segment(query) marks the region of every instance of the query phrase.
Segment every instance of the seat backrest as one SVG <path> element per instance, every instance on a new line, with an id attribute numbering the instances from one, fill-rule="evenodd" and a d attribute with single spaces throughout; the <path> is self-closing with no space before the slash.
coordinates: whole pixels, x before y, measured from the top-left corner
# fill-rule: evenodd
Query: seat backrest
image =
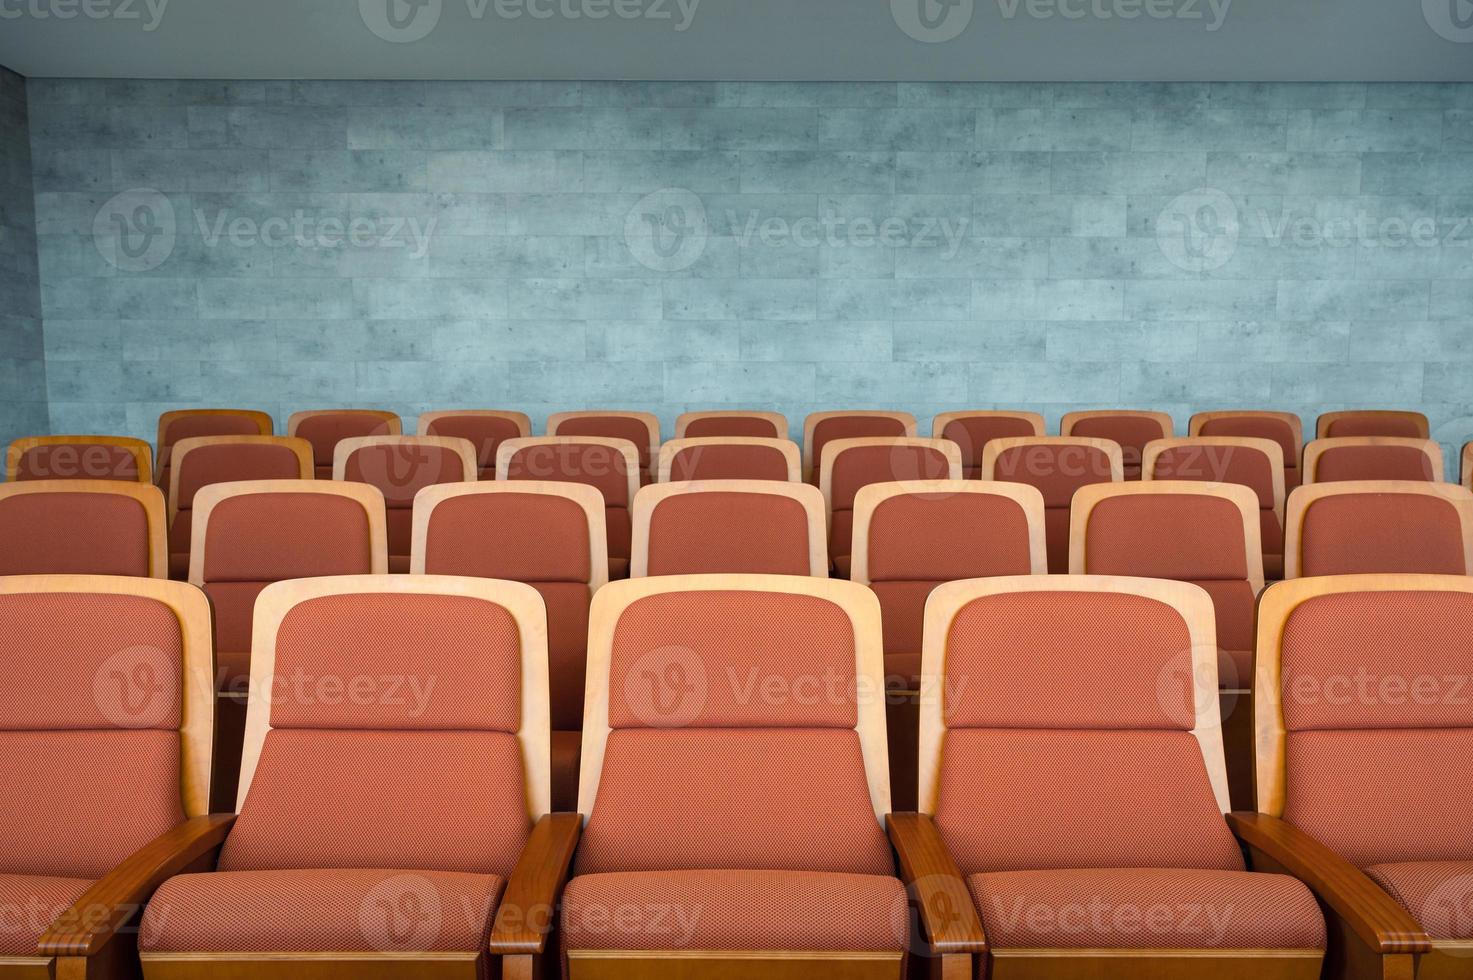
<path id="1" fill-rule="evenodd" d="M 475 447 L 468 439 L 440 436 L 400 436 L 355 437 L 341 440 L 335 449 L 333 479 L 364 483 L 378 488 L 384 496 L 391 571 L 407 571 L 411 545 L 412 519 L 417 493 L 424 488 L 440 484 L 476 481 L 479 470 Z"/>
<path id="2" fill-rule="evenodd" d="M 604 498 L 607 551 L 612 567 L 619 561 L 627 562 L 630 555 L 631 518 L 630 510 L 634 496 L 640 485 L 640 470 L 636 445 L 627 440 L 589 436 L 548 436 L 504 441 L 498 449 L 497 479 L 582 483 L 598 490 Z"/>
<path id="3" fill-rule="evenodd" d="M 43 480 L 113 480 L 127 482 L 149 483 L 153 479 L 151 447 L 142 440 L 124 437 L 81 435 L 51 435 L 18 438 L 8 446 L 5 463 L 5 478 L 7 482 Z"/>
<path id="4" fill-rule="evenodd" d="M 1258 809 L 1294 824 L 1359 867 L 1381 863 L 1473 860 L 1473 836 L 1468 833 L 1473 787 L 1468 764 L 1473 755 L 1473 719 L 1467 691 L 1473 661 L 1473 577 L 1399 574 L 1334 576 L 1286 581 L 1268 588 L 1260 603 L 1255 688 Z"/>
<path id="5" fill-rule="evenodd" d="M 660 426 L 658 418 L 653 413 L 629 411 L 580 411 L 555 413 L 549 416 L 546 430 L 548 436 L 587 436 L 626 439 L 637 448 L 641 479 L 646 482 L 653 478 L 653 468 L 660 441 Z"/>
<path id="6" fill-rule="evenodd" d="M 1188 433 L 1192 437 L 1239 437 L 1268 439 L 1277 443 L 1282 453 L 1286 493 L 1302 483 L 1300 466 L 1304 443 L 1302 422 L 1298 414 L 1283 412 L 1239 410 L 1195 413 L 1190 419 Z"/>
<path id="7" fill-rule="evenodd" d="M 757 869 L 894 874 L 893 863 L 880 823 L 889 806 L 878 604 L 865 588 L 847 582 L 788 576 L 713 575 L 653 577 L 610 583 L 594 599 L 590 631 L 588 700 L 585 718 L 578 809 L 588 819 L 577 855 L 577 873 L 690 869 Z"/>
<path id="8" fill-rule="evenodd" d="M 1159 412 L 1130 410 L 1096 410 L 1066 413 L 1061 419 L 1060 434 L 1064 436 L 1077 436 L 1107 439 L 1121 445 L 1124 480 L 1136 480 L 1140 478 L 1142 458 L 1145 445 L 1153 440 L 1173 437 L 1174 425 L 1170 415 Z"/>
<path id="9" fill-rule="evenodd" d="M 582 724 L 589 605 L 593 594 L 609 580 L 603 497 L 592 487 L 570 483 L 521 481 L 485 482 L 427 487 L 416 499 L 410 573 L 416 574 L 473 576 L 518 581 L 533 586 L 542 596 L 546 608 L 553 730 L 576 731 Z"/>
<path id="10" fill-rule="evenodd" d="M 634 501 L 630 576 L 735 573 L 827 576 L 829 563 L 826 545 L 826 517 L 822 493 L 808 484 L 764 480 L 705 480 L 659 484 L 641 488 Z"/>
<path id="11" fill-rule="evenodd" d="M 1451 484 L 1414 481 L 1346 481 L 1302 486 L 1289 495 L 1285 549 L 1285 578 L 1366 573 L 1468 574 L 1473 568 L 1473 492 Z"/>
<path id="12" fill-rule="evenodd" d="M 920 808 L 934 815 L 939 831 L 964 874 L 995 871 L 1101 868 L 1189 868 L 1242 870 L 1243 858 L 1222 816 L 1229 803 L 1220 726 L 1211 599 L 1194 585 L 1150 579 L 1070 575 L 1007 577 L 952 582 L 935 588 L 926 610 L 920 733 Z"/>
<path id="13" fill-rule="evenodd" d="M 801 454 L 798 445 L 786 439 L 728 436 L 676 438 L 661 445 L 657 473 L 658 483 L 718 479 L 801 481 Z"/>
<path id="14" fill-rule="evenodd" d="M 312 479 L 253 481 L 206 486 L 195 495 L 188 580 L 208 595 L 214 612 L 214 634 L 219 673 L 228 689 L 248 679 L 253 609 L 258 594 L 271 583 L 291 579 L 363 573 L 387 574 L 385 511 L 381 491 L 363 484 Z"/>
<path id="15" fill-rule="evenodd" d="M 1041 437 L 994 438 L 983 451 L 981 479 L 1028 484 L 1041 491 L 1044 502 L 1048 572 L 1055 574 L 1067 573 L 1070 504 L 1076 489 L 1091 484 L 1123 480 L 1122 450 L 1111 440 L 1077 437 Z"/>
<path id="16" fill-rule="evenodd" d="M 1306 445 L 1303 468 L 1304 484 L 1354 480 L 1422 480 L 1436 482 L 1444 479 L 1442 451 L 1439 444 L 1429 439 L 1368 436 L 1364 437 L 1340 437 L 1317 439 Z"/>
<path id="17" fill-rule="evenodd" d="M 829 553 L 834 559 L 850 556 L 852 548 L 853 513 L 855 496 L 863 487 L 876 483 L 925 481 L 943 479 L 962 479 L 960 448 L 950 440 L 907 437 L 859 437 L 844 439 L 833 439 L 825 443 L 819 465 L 819 483 L 829 515 Z"/>
<path id="18" fill-rule="evenodd" d="M 252 656 L 253 689 L 273 695 L 250 699 L 239 789 L 239 817 L 219 855 L 222 871 L 318 868 L 403 869 L 510 876 L 533 822 L 550 809 L 550 774 L 547 659 L 543 606 L 535 590 L 519 583 L 447 576 L 350 576 L 279 583 L 262 592 Z M 323 698 L 305 679 L 354 678 L 359 684 L 353 697 Z"/>
<path id="19" fill-rule="evenodd" d="M 496 447 L 505 439 L 528 437 L 531 433 L 531 419 L 522 412 L 491 410 L 449 410 L 422 413 L 418 416 L 417 435 L 467 439 L 474 445 L 478 467 L 477 479 L 490 480 L 495 478 Z"/>
<path id="20" fill-rule="evenodd" d="M 698 411 L 682 413 L 676 420 L 675 439 L 718 437 L 749 437 L 788 440 L 788 420 L 782 413 L 755 411 Z"/>
<path id="21" fill-rule="evenodd" d="M 0 576 L 31 574 L 88 574 L 165 578 L 168 570 L 165 506 L 163 492 L 150 484 L 103 480 L 40 480 L 0 484 Z"/>
<path id="22" fill-rule="evenodd" d="M 171 467 L 172 447 L 183 439 L 212 436 L 273 435 L 275 422 L 268 413 L 254 410 L 234 409 L 186 409 L 162 413 L 158 419 L 157 436 L 156 481 L 166 492 L 171 482 Z"/>
<path id="23" fill-rule="evenodd" d="M 911 413 L 890 411 L 845 410 L 810 413 L 804 420 L 803 457 L 804 480 L 816 484 L 819 478 L 824 446 L 829 442 L 838 439 L 869 437 L 914 437 L 916 433 L 916 420 Z"/>
<path id="24" fill-rule="evenodd" d="M 1272 557 L 1275 568 L 1281 567 L 1286 493 L 1286 473 L 1279 443 L 1265 438 L 1221 436 L 1194 436 L 1184 439 L 1163 439 L 1147 444 L 1143 454 L 1142 479 L 1147 482 L 1159 480 L 1217 482 L 1243 485 L 1254 491 L 1258 503 L 1261 554 Z M 1276 570 L 1271 577 L 1280 577 Z"/>
<path id="25" fill-rule="evenodd" d="M 0 692 L 0 866 L 0 873 L 95 879 L 185 818 L 207 813 L 213 740 L 214 703 L 208 605 L 203 595 L 184 584 L 153 579 L 84 575 L 0 576 L 0 634 L 8 638 L 9 675 Z"/>
<path id="26" fill-rule="evenodd" d="M 1368 410 L 1348 410 L 1321 414 L 1317 419 L 1316 438 L 1364 437 L 1378 436 L 1425 439 L 1430 435 L 1429 421 L 1423 413 L 1408 411 Z"/>
<path id="27" fill-rule="evenodd" d="M 398 415 L 390 411 L 361 409 L 329 409 L 296 412 L 290 416 L 288 423 L 288 435 L 306 439 L 313 447 L 314 462 L 317 479 L 331 479 L 335 449 L 338 442 L 347 438 L 374 435 L 401 435 L 403 426 Z"/>
<path id="28" fill-rule="evenodd" d="M 960 411 L 937 414 L 933 419 L 931 431 L 933 437 L 946 439 L 956 443 L 961 449 L 964 479 L 976 479 L 980 477 L 982 455 L 987 443 L 996 438 L 1042 436 L 1046 434 L 1045 421 L 1040 413 L 1015 411 Z"/>

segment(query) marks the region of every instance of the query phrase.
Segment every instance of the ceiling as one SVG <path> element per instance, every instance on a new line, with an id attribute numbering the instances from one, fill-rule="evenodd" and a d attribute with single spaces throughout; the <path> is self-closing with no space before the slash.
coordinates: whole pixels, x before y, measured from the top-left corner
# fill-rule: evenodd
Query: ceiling
<path id="1" fill-rule="evenodd" d="M 1473 0 L 0 0 L 0 63 L 28 76 L 217 78 L 881 80 L 1473 81 Z"/>

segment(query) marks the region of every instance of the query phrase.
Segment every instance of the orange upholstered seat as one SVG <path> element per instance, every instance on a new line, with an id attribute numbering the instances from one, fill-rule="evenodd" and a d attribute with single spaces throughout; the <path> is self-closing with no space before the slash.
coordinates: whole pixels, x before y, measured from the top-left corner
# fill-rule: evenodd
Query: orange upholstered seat
<path id="1" fill-rule="evenodd" d="M 1065 413 L 1061 420 L 1060 435 L 1105 439 L 1115 442 L 1121 447 L 1124 480 L 1140 480 L 1144 446 L 1151 441 L 1173 437 L 1173 423 L 1171 418 L 1167 413 L 1129 410 L 1102 410 Z"/>
<path id="2" fill-rule="evenodd" d="M 0 487 L 0 575 L 41 574 L 98 574 L 164 578 L 168 570 L 165 507 L 163 494 L 150 484 L 105 480 L 62 480 L 9 482 Z"/>
<path id="3" fill-rule="evenodd" d="M 1302 483 L 1300 467 L 1304 441 L 1302 421 L 1297 414 L 1285 412 L 1239 410 L 1196 413 L 1190 418 L 1188 434 L 1192 437 L 1229 437 L 1267 439 L 1274 441 L 1280 448 L 1283 460 L 1285 493 L 1290 491 Z"/>
<path id="4" fill-rule="evenodd" d="M 697 480 L 772 480 L 793 482 L 801 480 L 801 454 L 798 445 L 786 439 L 740 436 L 680 437 L 661 444 L 657 467 L 658 483 Z"/>
<path id="5" fill-rule="evenodd" d="M 1442 481 L 1444 477 L 1442 452 L 1438 443 L 1427 439 L 1376 436 L 1318 438 L 1306 445 L 1303 466 L 1305 484 L 1342 481 L 1403 480 Z"/>
<path id="6" fill-rule="evenodd" d="M 838 439 L 873 437 L 914 437 L 916 433 L 916 420 L 910 413 L 885 411 L 848 410 L 810 413 L 805 419 L 802 451 L 804 479 L 816 485 L 819 479 L 824 447 L 830 441 Z"/>
<path id="7" fill-rule="evenodd" d="M 609 970 L 615 960 L 638 975 L 659 975 L 660 965 L 678 957 L 700 976 L 724 967 L 728 975 L 805 976 L 901 977 L 907 938 L 905 899 L 879 819 L 889 810 L 882 701 L 874 695 L 882 672 L 877 605 L 865 589 L 852 583 L 787 576 L 710 575 L 643 578 L 610 584 L 595 596 L 590 637 L 590 676 L 579 809 L 588 820 L 562 912 L 564 950 L 575 978 L 583 968 Z M 641 908 L 652 897 L 689 916 L 633 917 L 615 925 L 587 914 L 601 907 Z M 762 696 L 748 694 L 747 679 L 758 684 Z"/>
<path id="8" fill-rule="evenodd" d="M 274 423 L 270 415 L 261 411 L 236 409 L 187 409 L 162 413 L 158 419 L 155 480 L 166 492 L 171 483 L 172 446 L 183 439 L 216 436 L 273 435 Z"/>
<path id="9" fill-rule="evenodd" d="M 491 480 L 495 478 L 495 463 L 497 446 L 506 439 L 526 437 L 532 433 L 530 419 L 525 413 L 493 410 L 449 410 L 421 413 L 418 418 L 418 434 L 422 436 L 435 436 L 467 439 L 474 445 L 478 465 L 477 480 Z"/>
<path id="10" fill-rule="evenodd" d="M 288 435 L 306 439 L 312 446 L 317 479 L 331 479 L 336 445 L 343 439 L 376 435 L 401 435 L 403 426 L 398 415 L 390 411 L 361 409 L 329 409 L 296 412 L 288 419 Z"/>
<path id="11" fill-rule="evenodd" d="M 995 438 L 985 448 L 982 464 L 982 479 L 1021 483 L 1036 487 L 1043 494 L 1048 572 L 1058 574 L 1068 571 L 1070 504 L 1076 490 L 1086 485 L 1123 480 L 1120 446 L 1108 440 L 1077 437 L 1040 437 Z"/>
<path id="12" fill-rule="evenodd" d="M 753 411 L 699 411 L 682 413 L 676 420 L 675 438 L 741 437 L 789 439 L 787 418 L 780 413 Z"/>
<path id="13" fill-rule="evenodd" d="M 210 869 L 173 876 L 147 906 L 140 929 L 140 951 L 146 977 L 175 977 L 185 970 L 243 976 L 321 971 L 331 963 L 360 975 L 401 976 L 434 966 L 430 975 L 471 979 L 501 974 L 490 958 L 490 934 L 501 900 L 517 893 L 516 870 L 537 822 L 549 812 L 547 665 L 541 601 L 533 588 L 517 583 L 439 576 L 349 576 L 276 584 L 262 593 L 253 657 L 256 681 L 274 697 L 253 700 L 239 792 L 239 817 Z M 354 697 L 330 697 L 312 679 L 359 678 Z"/>
<path id="14" fill-rule="evenodd" d="M 1349 481 L 1306 485 L 1290 494 L 1286 543 L 1286 577 L 1373 573 L 1468 574 L 1473 567 L 1473 492 L 1456 485 L 1416 481 Z"/>
<path id="15" fill-rule="evenodd" d="M 339 441 L 335 450 L 333 478 L 375 486 L 384 495 L 390 572 L 400 573 L 409 571 L 413 512 L 417 493 L 424 488 L 441 484 L 476 481 L 479 470 L 475 445 L 466 439 L 440 436 L 355 436 Z"/>
<path id="16" fill-rule="evenodd" d="M 125 437 L 78 435 L 49 435 L 15 439 L 8 447 L 5 462 L 6 482 L 41 480 L 107 480 L 147 483 L 152 480 L 152 450 L 145 441 Z"/>
<path id="17" fill-rule="evenodd" d="M 760 480 L 707 480 L 692 482 L 664 483 L 640 489 L 634 498 L 631 576 L 719 573 L 748 573 L 827 576 L 828 572 L 824 502 L 820 491 L 807 484 Z"/>
<path id="18" fill-rule="evenodd" d="M 849 577 L 855 496 L 865 486 L 880 483 L 961 479 L 961 458 L 959 446 L 949 440 L 908 437 L 858 437 L 830 440 L 825 443 L 818 466 L 819 482 L 829 514 L 829 553 L 839 577 Z"/>
<path id="19" fill-rule="evenodd" d="M 1029 412 L 999 411 L 979 411 L 942 412 L 934 417 L 931 431 L 933 437 L 955 442 L 961 450 L 964 479 L 978 479 L 981 475 L 982 455 L 987 444 L 991 439 L 1046 435 L 1045 422 L 1041 414 Z"/>
<path id="20" fill-rule="evenodd" d="M 1426 439 L 1430 436 L 1429 421 L 1423 413 L 1408 411 L 1373 410 L 1351 410 L 1326 413 L 1319 416 L 1316 426 L 1316 438 L 1365 437 L 1390 437 Z"/>
<path id="21" fill-rule="evenodd" d="M 629 440 L 637 451 L 641 484 L 653 483 L 655 463 L 660 443 L 660 427 L 657 417 L 646 412 L 605 411 L 557 412 L 547 418 L 547 436 L 588 436 Z"/>
<path id="22" fill-rule="evenodd" d="M 571 812 L 576 806 L 583 709 L 589 607 L 593 593 L 608 581 L 604 499 L 594 487 L 564 482 L 507 481 L 435 486 L 426 489 L 417 497 L 410 571 L 416 574 L 464 575 L 518 581 L 533 586 L 542 597 L 546 611 L 551 699 L 552 808 Z"/>

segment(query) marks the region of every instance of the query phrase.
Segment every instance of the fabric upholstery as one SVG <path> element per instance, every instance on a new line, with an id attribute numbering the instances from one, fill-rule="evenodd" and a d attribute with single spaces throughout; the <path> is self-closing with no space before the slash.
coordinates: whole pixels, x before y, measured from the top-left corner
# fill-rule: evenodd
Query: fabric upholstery
<path id="1" fill-rule="evenodd" d="M 1028 484 L 1040 490 L 1045 500 L 1045 522 L 1048 571 L 1054 575 L 1068 572 L 1069 513 L 1074 492 L 1081 486 L 1112 481 L 1108 454 L 1089 446 L 1040 443 L 1015 447 L 999 454 L 994 467 L 994 479 Z"/>
<path id="2" fill-rule="evenodd" d="M 1242 514 L 1236 504 L 1224 498 L 1190 494 L 1153 493 L 1116 496 L 1099 501 L 1090 511 L 1086 533 L 1086 571 L 1091 574 L 1124 575 L 1181 580 L 1208 579 L 1246 579 L 1248 573 Z"/>
<path id="3" fill-rule="evenodd" d="M 94 883 L 88 879 L 0 873 L 0 909 L 5 910 L 0 922 L 0 956 L 37 956 L 37 942 L 46 929 Z"/>
<path id="4" fill-rule="evenodd" d="M 1257 596 L 1247 579 L 1232 580 L 1188 580 L 1193 584 L 1207 591 L 1213 600 L 1217 644 L 1219 648 L 1218 668 L 1220 688 L 1245 688 L 1251 685 L 1253 674 L 1253 653 L 1255 645 L 1255 620 Z"/>
<path id="5" fill-rule="evenodd" d="M 316 478 L 321 479 L 331 479 L 334 453 L 337 443 L 346 438 L 375 435 L 391 435 L 387 421 L 379 415 L 351 410 L 306 417 L 300 421 L 294 434 L 312 444 Z"/>
<path id="6" fill-rule="evenodd" d="M 148 518 L 142 503 L 128 496 L 101 493 L 45 493 L 21 494 L 0 499 L 0 540 L 6 544 L 0 550 L 0 575 L 35 574 L 102 574 L 147 577 L 150 573 Z"/>
<path id="7" fill-rule="evenodd" d="M 729 437 L 780 438 L 776 425 L 771 420 L 755 416 L 719 416 L 693 419 L 687 423 L 684 433 L 684 438 Z"/>
<path id="8" fill-rule="evenodd" d="M 596 874 L 577 877 L 567 886 L 561 920 L 564 943 L 568 949 L 813 951 L 899 951 L 906 948 L 908 920 L 904 887 L 894 876 L 766 870 L 689 870 Z M 610 910 L 625 910 L 626 915 L 610 916 Z"/>
<path id="9" fill-rule="evenodd" d="M 1473 861 L 1450 861 L 1379 864 L 1365 868 L 1366 873 L 1400 903 L 1434 940 L 1473 940 Z"/>
<path id="10" fill-rule="evenodd" d="M 871 583 L 871 588 L 880 602 L 882 614 L 882 628 L 888 676 L 892 656 L 904 654 L 919 654 L 922 648 L 925 604 L 930 594 L 941 581 L 882 581 Z"/>
<path id="11" fill-rule="evenodd" d="M 897 444 L 857 446 L 846 449 L 833 459 L 831 475 L 832 484 L 831 499 L 834 510 L 852 510 L 855 496 L 860 489 L 874 483 L 898 481 L 947 479 L 949 474 L 946 456 L 938 449 L 920 445 Z"/>
<path id="12" fill-rule="evenodd" d="M 1456 507 L 1446 499 L 1420 494 L 1398 493 L 1356 493 L 1323 497 L 1312 502 L 1304 514 L 1300 542 L 1301 575 L 1310 576 L 1364 573 L 1420 573 L 1465 575 L 1466 571 L 1461 522 Z"/>
<path id="13" fill-rule="evenodd" d="M 198 490 L 209 485 L 232 481 L 297 479 L 301 477 L 301 466 L 297 455 L 289 446 L 278 444 L 245 444 L 200 445 L 183 455 L 179 476 L 179 492 L 176 504 L 182 510 L 191 509 Z"/>
<path id="14" fill-rule="evenodd" d="M 204 579 L 209 582 L 256 582 L 344 574 L 361 574 L 371 572 L 370 543 L 367 512 L 356 500 L 333 494 L 293 492 L 250 493 L 223 500 L 212 510 L 205 545 Z"/>
<path id="15" fill-rule="evenodd" d="M 1353 414 L 1332 421 L 1326 432 L 1324 437 L 1373 437 L 1377 436 L 1411 438 L 1426 438 L 1425 432 L 1412 416 Z"/>
<path id="16" fill-rule="evenodd" d="M 1024 509 L 1009 498 L 987 494 L 906 494 L 888 497 L 875 508 L 869 526 L 868 575 L 871 581 L 914 580 L 946 581 L 983 576 L 1029 574 L 1031 570 L 1028 528 Z"/>
<path id="17" fill-rule="evenodd" d="M 630 504 L 627 463 L 624 454 L 614 447 L 597 444 L 558 444 L 529 445 L 512 454 L 507 467 L 507 479 L 570 482 L 586 484 L 600 490 L 607 506 L 625 508 Z"/>
<path id="18" fill-rule="evenodd" d="M 136 482 L 139 476 L 137 461 L 131 452 L 120 446 L 82 443 L 45 444 L 31 447 L 21 454 L 16 464 L 16 481 L 59 479 L 107 479 Z"/>
<path id="19" fill-rule="evenodd" d="M 161 435 L 155 476 L 159 485 L 166 490 L 170 486 L 172 463 L 172 446 L 185 438 L 234 435 L 263 435 L 256 418 L 247 415 L 206 413 L 182 415 L 171 420 Z"/>
<path id="20" fill-rule="evenodd" d="M 977 478 L 980 474 L 981 458 L 986 445 L 991 439 L 1032 436 L 1036 434 L 1032 423 L 1026 419 L 1006 417 L 984 417 L 955 418 L 947 423 L 938 437 L 952 441 L 960 447 L 965 478 Z"/>
<path id="21" fill-rule="evenodd" d="M 1289 876 L 1228 870 L 1113 868 L 1035 871 L 1025 870 L 972 875 L 967 882 L 982 916 L 985 934 L 994 949 L 1324 949 L 1326 936 L 1323 918 L 1312 894 L 1303 883 Z"/>
<path id="22" fill-rule="evenodd" d="M 1432 463 L 1428 456 L 1418 448 L 1407 446 L 1370 445 L 1333 447 L 1320 454 L 1316 465 L 1315 480 L 1320 483 L 1359 480 L 1399 480 L 1434 481 L 1440 477 L 1433 473 Z"/>
<path id="23" fill-rule="evenodd" d="M 272 582 L 268 581 L 249 582 L 206 582 L 202 588 L 210 602 L 212 612 L 218 676 L 226 688 L 238 688 L 249 680 L 254 604 L 257 597 Z"/>
<path id="24" fill-rule="evenodd" d="M 581 506 L 568 498 L 538 493 L 496 493 L 459 496 L 441 501 L 432 512 L 426 540 L 426 573 L 433 574 L 467 575 L 530 582 L 586 583 L 591 575 L 588 520 Z"/>
<path id="25" fill-rule="evenodd" d="M 281 871 L 246 871 L 179 875 L 163 883 L 149 903 L 139 931 L 139 948 L 145 952 L 425 952 L 473 952 L 484 948 L 505 881 L 499 875 L 394 870 L 316 869 Z"/>
<path id="26" fill-rule="evenodd" d="M 1158 480 L 1187 480 L 1238 484 L 1249 487 L 1257 496 L 1260 509 L 1271 510 L 1274 505 L 1272 464 L 1268 455 L 1259 451 L 1238 446 L 1184 445 L 1165 449 L 1156 456 L 1153 477 Z"/>
<path id="27" fill-rule="evenodd" d="M 477 479 L 484 480 L 495 479 L 496 449 L 502 441 L 522 436 L 518 425 L 510 419 L 493 416 L 460 415 L 444 417 L 431 421 L 425 434 L 435 436 L 467 439 L 475 446 L 478 469 Z"/>
<path id="28" fill-rule="evenodd" d="M 1118 443 L 1121 448 L 1126 480 L 1140 479 L 1143 450 L 1146 442 L 1171 436 L 1156 419 L 1148 417 L 1122 415 L 1089 417 L 1075 421 L 1068 435 L 1079 437 L 1108 439 Z"/>
<path id="29" fill-rule="evenodd" d="M 344 478 L 349 481 L 370 484 L 384 493 L 386 507 L 391 510 L 411 510 L 416 493 L 425 487 L 445 483 L 459 482 L 468 479 L 459 453 L 441 446 L 407 443 L 364 446 L 352 453 L 346 461 Z"/>
<path id="30" fill-rule="evenodd" d="M 548 637 L 552 723 L 554 728 L 578 730 L 582 727 L 588 623 L 592 592 L 585 583 L 531 582 L 543 599 L 548 619 Z"/>
<path id="31" fill-rule="evenodd" d="M 647 470 L 651 462 L 652 436 L 644 420 L 636 417 L 620 416 L 588 416 L 569 418 L 561 421 L 555 436 L 588 436 L 629 440 L 637 449 L 641 468 Z"/>
<path id="32" fill-rule="evenodd" d="M 772 446 L 749 445 L 707 445 L 688 447 L 676 452 L 671 460 L 670 481 L 733 479 L 754 479 L 784 481 L 788 480 L 788 460 L 780 450 Z"/>
<path id="33" fill-rule="evenodd" d="M 804 576 L 810 574 L 808 513 L 801 502 L 788 496 L 761 493 L 712 491 L 674 495 L 660 500 L 651 513 L 648 547 L 648 575 L 666 575 L 707 573 L 760 573 Z"/>
<path id="34" fill-rule="evenodd" d="M 810 455 L 812 470 L 812 482 L 817 483 L 823 462 L 823 449 L 828 442 L 840 439 L 868 437 L 903 437 L 906 433 L 906 426 L 901 419 L 883 416 L 851 416 L 831 417 L 818 421 L 812 429 Z"/>
<path id="35" fill-rule="evenodd" d="M 1286 492 L 1299 484 L 1299 464 L 1300 450 L 1289 423 L 1280 419 L 1245 416 L 1208 419 L 1199 430 L 1200 436 L 1231 436 L 1268 439 L 1276 442 L 1281 447 L 1286 473 Z"/>

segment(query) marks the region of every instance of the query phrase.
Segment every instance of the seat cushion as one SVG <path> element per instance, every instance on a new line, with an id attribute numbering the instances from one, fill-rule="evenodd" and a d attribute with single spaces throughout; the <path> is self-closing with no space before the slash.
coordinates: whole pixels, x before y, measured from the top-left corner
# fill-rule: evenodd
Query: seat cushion
<path id="1" fill-rule="evenodd" d="M 1473 940 L 1473 861 L 1441 861 L 1379 864 L 1366 867 L 1366 873 L 1400 903 L 1434 940 Z"/>
<path id="2" fill-rule="evenodd" d="M 142 952 L 273 952 L 358 951 L 469 952 L 481 949 L 488 941 L 490 927 L 504 884 L 501 876 L 419 871 L 331 869 L 311 870 L 224 872 L 179 875 L 166 881 L 150 901 L 140 926 L 139 947 Z"/>
<path id="3" fill-rule="evenodd" d="M 1324 949 L 1325 923 L 1307 886 L 1289 876 L 1233 871 L 1164 869 L 1094 869 L 1084 870 L 1014 871 L 970 875 L 968 885 L 978 906 L 989 941 L 994 948 L 1107 949 L 1255 948 L 1262 949 Z"/>
<path id="4" fill-rule="evenodd" d="M 564 942 L 566 949 L 828 951 L 900 951 L 906 947 L 908 922 L 904 887 L 898 879 L 888 876 L 825 872 L 696 870 L 605 873 L 575 877 L 566 888 L 562 917 Z"/>
<path id="5" fill-rule="evenodd" d="M 32 956 L 37 954 L 37 941 L 47 928 L 94 883 L 89 879 L 0 874 L 0 909 L 4 910 L 0 923 L 0 956 Z"/>

